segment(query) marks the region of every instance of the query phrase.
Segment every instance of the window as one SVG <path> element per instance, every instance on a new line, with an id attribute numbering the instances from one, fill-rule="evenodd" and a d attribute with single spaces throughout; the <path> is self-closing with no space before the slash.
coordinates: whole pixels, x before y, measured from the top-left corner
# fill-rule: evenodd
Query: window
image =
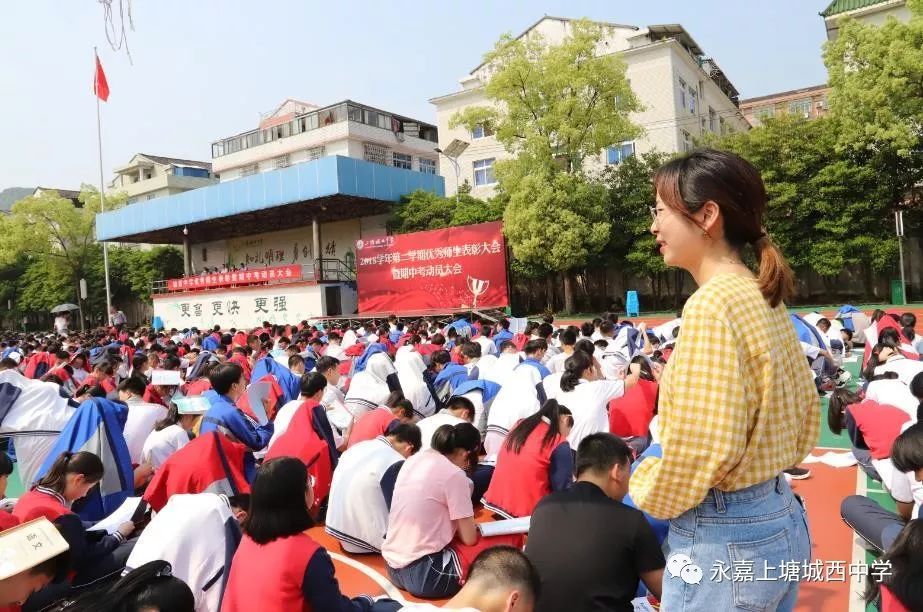
<path id="1" fill-rule="evenodd" d="M 634 142 L 624 142 L 620 144 L 612 146 L 607 149 L 607 163 L 611 165 L 617 165 L 629 157 L 635 155 L 635 147 Z"/>
<path id="2" fill-rule="evenodd" d="M 491 130 L 489 126 L 482 125 L 478 125 L 472 130 L 471 135 L 472 139 L 479 139 L 487 137 L 493 135 L 493 131 Z"/>
<path id="3" fill-rule="evenodd" d="M 207 248 L 202 248 L 201 251 L 201 258 L 203 262 L 207 262 Z"/>
<path id="4" fill-rule="evenodd" d="M 682 136 L 682 142 L 683 152 L 688 152 L 692 151 L 693 147 L 692 140 L 690 134 L 685 130 L 681 130 Z"/>
<path id="5" fill-rule="evenodd" d="M 698 99 L 697 93 L 694 89 L 690 87 L 689 94 L 689 110 L 692 115 L 696 114 L 697 102 L 697 97 Z"/>
<path id="6" fill-rule="evenodd" d="M 681 78 L 679 78 L 680 107 L 685 110 L 687 103 L 687 99 L 686 92 L 687 86 L 685 81 Z"/>
<path id="7" fill-rule="evenodd" d="M 157 196 L 154 194 L 149 194 L 146 196 L 146 200 L 150 201 L 151 200 L 155 199 Z"/>
<path id="8" fill-rule="evenodd" d="M 363 112 L 361 108 L 354 106 L 348 106 L 348 118 L 350 121 L 363 122 Z"/>
<path id="9" fill-rule="evenodd" d="M 364 143 L 364 159 L 367 161 L 384 165 L 388 164 L 389 151 L 387 147 L 371 143 Z"/>
<path id="10" fill-rule="evenodd" d="M 773 117 L 774 113 L 774 108 L 771 106 L 767 106 L 759 108 L 754 111 L 754 115 L 758 120 L 762 120 Z"/>
<path id="11" fill-rule="evenodd" d="M 719 132 L 722 136 L 727 134 L 727 127 L 724 118 L 719 118 Z"/>
<path id="12" fill-rule="evenodd" d="M 412 169 L 412 157 L 411 155 L 394 152 L 392 155 L 392 165 L 395 167 L 410 170 Z"/>
<path id="13" fill-rule="evenodd" d="M 240 177 L 246 177 L 251 176 L 257 174 L 259 169 L 257 164 L 252 164 L 250 165 L 241 167 L 240 172 Z"/>
<path id="14" fill-rule="evenodd" d="M 811 99 L 799 99 L 801 100 L 796 100 L 789 103 L 788 112 L 799 116 L 810 117 L 812 104 Z"/>
<path id="15" fill-rule="evenodd" d="M 369 110 L 365 110 L 365 123 L 375 126 L 378 125 L 379 114 L 377 112 Z"/>
<path id="16" fill-rule="evenodd" d="M 436 175 L 436 161 L 432 159 L 422 158 L 418 158 L 419 168 L 420 173 Z"/>
<path id="17" fill-rule="evenodd" d="M 717 132 L 717 114 L 713 108 L 709 107 L 708 114 L 709 130 L 713 132 Z"/>
<path id="18" fill-rule="evenodd" d="M 481 186 L 490 185 L 496 183 L 493 166 L 496 158 L 490 158 L 488 159 L 478 160 L 473 162 L 474 180 L 476 186 Z"/>
<path id="19" fill-rule="evenodd" d="M 283 155 L 273 159 L 272 164 L 273 168 L 278 169 L 285 168 L 290 165 L 289 155 Z"/>
<path id="20" fill-rule="evenodd" d="M 701 116 L 701 134 L 703 134 L 704 135 L 707 130 L 707 121 L 705 116 Z"/>
<path id="21" fill-rule="evenodd" d="M 325 155 L 325 146 L 320 146 L 307 149 L 306 153 L 306 157 L 307 161 L 314 161 L 321 158 Z"/>

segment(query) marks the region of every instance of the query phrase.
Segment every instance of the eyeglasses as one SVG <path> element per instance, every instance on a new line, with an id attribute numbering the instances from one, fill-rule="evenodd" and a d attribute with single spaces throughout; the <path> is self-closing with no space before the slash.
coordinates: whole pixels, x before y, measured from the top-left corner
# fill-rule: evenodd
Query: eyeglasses
<path id="1" fill-rule="evenodd" d="M 658 211 L 656 207 L 654 206 L 649 206 L 649 210 L 651 214 L 653 220 L 656 221 L 658 218 Z"/>

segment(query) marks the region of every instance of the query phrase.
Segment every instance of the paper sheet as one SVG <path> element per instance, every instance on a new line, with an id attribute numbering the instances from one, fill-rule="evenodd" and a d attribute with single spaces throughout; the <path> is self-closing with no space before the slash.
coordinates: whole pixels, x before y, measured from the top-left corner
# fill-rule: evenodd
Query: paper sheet
<path id="1" fill-rule="evenodd" d="M 524 317 L 522 318 L 517 318 L 511 317 L 508 319 L 510 323 L 509 331 L 514 334 L 524 332 L 527 324 L 528 323 L 528 319 Z"/>
<path id="2" fill-rule="evenodd" d="M 171 370 L 155 369 L 151 371 L 151 382 L 153 385 L 172 386 L 178 386 L 182 384 L 181 374 L 179 370 Z"/>
<path id="3" fill-rule="evenodd" d="M 638 597 L 632 600 L 633 612 L 655 612 L 653 606 L 651 605 L 646 597 Z"/>
<path id="4" fill-rule="evenodd" d="M 203 396 L 193 396 L 191 397 L 184 397 L 180 398 L 174 397 L 172 401 L 177 407 L 179 414 L 204 414 L 210 408 L 210 402 Z"/>
<path id="5" fill-rule="evenodd" d="M 100 531 L 104 530 L 109 534 L 115 533 L 122 524 L 131 521 L 142 499 L 141 497 L 130 497 L 125 500 L 121 506 L 108 516 L 91 527 L 90 530 Z"/>
<path id="6" fill-rule="evenodd" d="M 250 385 L 247 389 L 247 394 L 251 409 L 258 421 L 260 425 L 265 425 L 269 420 L 267 415 L 263 406 L 263 399 L 269 396 L 272 390 L 271 385 L 267 382 L 258 382 Z"/>
<path id="7" fill-rule="evenodd" d="M 839 453 L 833 451 L 829 451 L 821 456 L 810 455 L 803 460 L 803 463 L 809 464 L 812 463 L 822 463 L 836 468 L 847 467 L 855 465 L 857 461 L 855 457 L 851 451 Z"/>
<path id="8" fill-rule="evenodd" d="M 520 534 L 528 533 L 532 516 L 497 521 L 493 522 L 479 523 L 478 526 L 482 536 L 486 537 L 499 535 Z"/>

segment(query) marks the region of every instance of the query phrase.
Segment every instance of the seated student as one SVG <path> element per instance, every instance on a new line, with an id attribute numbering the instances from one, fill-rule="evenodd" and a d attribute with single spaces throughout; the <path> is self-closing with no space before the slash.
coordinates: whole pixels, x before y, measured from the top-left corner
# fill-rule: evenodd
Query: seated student
<path id="1" fill-rule="evenodd" d="M 155 560 L 162 560 L 171 563 L 173 575 L 191 587 L 197 611 L 218 611 L 231 566 L 231 562 L 242 536 L 239 524 L 247 516 L 251 496 L 244 494 L 230 497 L 211 493 L 173 495 L 144 529 L 127 561 L 126 572 Z"/>
<path id="2" fill-rule="evenodd" d="M 645 357 L 637 356 L 631 360 L 630 370 L 636 363 L 640 368 L 637 384 L 627 389 L 622 397 L 611 400 L 608 405 L 609 413 L 609 431 L 625 440 L 634 451 L 636 456 L 644 452 L 650 441 L 650 424 L 656 413 L 656 405 L 658 386 L 659 369 L 654 369 Z"/>
<path id="3" fill-rule="evenodd" d="M 496 546 L 480 553 L 473 561 L 467 580 L 459 592 L 442 607 L 437 607 L 431 604 L 409 604 L 399 609 L 399 612 L 421 612 L 441 610 L 475 612 L 529 612 L 533 610 L 541 589 L 541 580 L 534 567 L 520 549 L 508 546 Z"/>
<path id="4" fill-rule="evenodd" d="M 475 406 L 469 399 L 459 396 L 451 396 L 444 409 L 431 416 L 416 422 L 421 432 L 422 442 L 421 450 L 430 449 L 434 433 L 443 425 L 454 425 L 466 422 L 472 424 L 475 414 Z"/>
<path id="5" fill-rule="evenodd" d="M 503 350 L 502 343 L 507 341 L 511 341 L 513 337 L 513 333 L 509 331 L 510 325 L 510 321 L 507 319 L 502 319 L 497 323 L 496 332 L 492 338 L 499 352 Z"/>
<path id="6" fill-rule="evenodd" d="M 181 579 L 173 575 L 170 563 L 162 560 L 153 560 L 121 577 L 118 581 L 58 602 L 54 607 L 50 608 L 50 612 L 112 611 L 150 612 L 195 612 L 195 600 L 190 587 Z"/>
<path id="7" fill-rule="evenodd" d="M 337 468 L 334 472 L 325 524 L 325 531 L 340 541 L 343 549 L 350 553 L 379 553 L 388 527 L 388 500 L 392 497 L 394 481 L 386 482 L 385 473 L 394 465 L 402 462 L 421 448 L 420 431 L 415 424 L 399 423 L 386 433 L 352 446 L 341 456 Z"/>
<path id="8" fill-rule="evenodd" d="M 33 594 L 41 591 L 54 582 L 62 583 L 71 566 L 71 558 L 69 550 L 65 550 L 57 555 L 35 565 L 28 569 L 4 578 L 0 579 L 0 610 L 7 612 L 19 612 L 20 608 Z M 61 531 L 60 527 L 56 528 Z"/>
<path id="9" fill-rule="evenodd" d="M 876 605 L 881 612 L 906 612 L 923 609 L 923 545 L 923 520 L 915 519 L 908 523 L 882 557 L 870 567 L 865 589 L 864 598 L 866 603 Z"/>
<path id="10" fill-rule="evenodd" d="M 664 557 L 653 531 L 641 512 L 621 503 L 628 490 L 631 450 L 620 438 L 608 433 L 595 433 L 584 438 L 577 450 L 576 468 L 577 482 L 570 489 L 550 494 L 540 501 L 532 515 L 526 552 L 542 578 L 542 592 L 535 608 L 537 612 L 592 609 L 629 610 L 640 580 L 659 600 L 663 577 Z"/>
<path id="11" fill-rule="evenodd" d="M 899 379 L 903 384 L 908 385 L 916 375 L 923 372 L 923 362 L 915 359 L 909 359 L 896 349 L 887 345 L 883 345 L 878 354 L 878 361 L 879 365 L 874 369 L 874 374 L 879 375 L 885 372 L 893 372 L 897 374 Z"/>
<path id="12" fill-rule="evenodd" d="M 857 394 L 851 392 L 844 388 L 838 388 L 829 399 L 828 410 L 828 426 L 833 433 L 839 435 L 845 427 L 852 445 L 852 451 L 862 469 L 874 479 L 881 481 L 878 468 L 890 463 L 888 460 L 894 440 L 899 436 L 904 425 L 911 420 L 906 412 L 896 407 L 878 403 L 872 400 L 864 400 Z M 923 384 L 923 374 L 917 375 Z"/>
<path id="13" fill-rule="evenodd" d="M 473 557 L 486 547 L 502 544 L 521 545 L 521 536 L 479 538 L 471 498 L 472 484 L 466 473 L 476 464 L 481 435 L 471 423 L 462 423 L 454 426 L 444 425 L 434 433 L 431 449 L 420 452 L 405 461 L 396 482 L 388 523 L 388 532 L 382 547 L 382 555 L 388 567 L 388 574 L 392 582 L 417 597 L 432 598 L 450 597 L 458 592 Z"/>
<path id="14" fill-rule="evenodd" d="M 73 568 L 76 573 L 70 583 L 76 586 L 84 585 L 121 571 L 134 543 L 127 540 L 136 527 L 130 522 L 123 523 L 114 534 L 108 535 L 104 532 L 87 530 L 80 517 L 71 510 L 71 504 L 82 498 L 104 478 L 104 466 L 99 457 L 89 452 L 65 453 L 57 458 L 48 473 L 37 482 L 35 486 L 18 500 L 12 514 L 22 523 L 40 517 L 44 517 L 58 525 L 70 547 Z"/>
<path id="15" fill-rule="evenodd" d="M 567 436 L 573 424 L 570 410 L 554 400 L 547 400 L 539 412 L 519 422 L 509 434 L 499 454 L 490 484 L 482 500 L 485 507 L 505 518 L 530 516 L 539 500 L 550 492 L 564 490 L 570 487 L 573 481 L 574 466 L 573 453 L 567 441 Z"/>
<path id="16" fill-rule="evenodd" d="M 372 599 L 365 596 L 349 600 L 340 591 L 333 564 L 326 550 L 305 533 L 314 524 L 307 509 L 313 504 L 313 490 L 304 463 L 292 457 L 280 457 L 268 461 L 261 466 L 253 483 L 249 513 L 243 523 L 244 536 L 234 556 L 221 608 L 222 612 L 284 612 L 297 610 L 336 611 L 364 611 L 372 609 Z"/>
<path id="17" fill-rule="evenodd" d="M 401 423 L 413 423 L 415 416 L 413 406 L 409 400 L 404 399 L 401 392 L 393 392 L 384 405 L 362 416 L 355 422 L 349 435 L 348 448 L 361 442 L 371 440 L 388 432 Z"/>
<path id="18" fill-rule="evenodd" d="M 164 418 L 155 424 L 153 430 L 145 440 L 141 452 L 140 463 L 150 465 L 155 471 L 174 453 L 189 443 L 192 433 L 200 417 L 205 412 L 187 412 L 181 413 L 175 403 L 171 405 Z"/>
<path id="19" fill-rule="evenodd" d="M 557 395 L 558 402 L 571 408 L 574 424 L 569 436 L 569 441 L 572 448 L 578 447 L 583 438 L 590 434 L 609 431 L 608 405 L 611 400 L 623 396 L 625 392 L 636 384 L 640 375 L 640 364 L 634 363 L 630 365 L 629 371 L 624 380 L 607 380 L 603 378 L 594 358 L 581 351 L 576 351 L 565 363 L 565 370 L 560 382 L 561 392 Z"/>
<path id="20" fill-rule="evenodd" d="M 883 478 L 883 484 L 897 504 L 897 514 L 884 509 L 872 499 L 864 496 L 854 495 L 846 497 L 841 504 L 841 517 L 858 535 L 881 552 L 890 549 L 898 535 L 908 521 L 914 518 L 920 518 L 920 509 L 923 499 L 923 423 L 915 423 L 903 431 L 893 444 L 891 450 L 891 462 L 893 466 L 892 476 Z"/>
<path id="21" fill-rule="evenodd" d="M 384 350 L 382 344 L 376 344 L 368 347 L 363 355 L 356 363 L 357 369 L 364 365 L 364 369 L 356 373 L 350 381 L 349 388 L 345 396 L 345 406 L 351 417 L 358 418 L 363 414 L 376 408 L 387 399 L 391 392 L 400 389 L 396 369 L 390 358 Z"/>
<path id="22" fill-rule="evenodd" d="M 309 401 L 320 403 L 328 385 L 325 377 L 312 373 L 301 377 L 300 384 L 300 396 L 284 405 L 277 413 L 274 422 L 274 431 L 266 449 L 272 447 L 287 431 L 299 408 Z M 333 431 L 336 445 L 340 446 L 344 440 Z"/>
<path id="23" fill-rule="evenodd" d="M 237 364 L 229 363 L 214 368 L 209 376 L 212 388 L 203 394 L 211 404 L 203 418 L 200 430 L 201 434 L 217 431 L 247 446 L 249 450 L 245 457 L 245 470 L 249 481 L 255 476 L 255 460 L 252 451 L 261 451 L 266 447 L 273 434 L 274 426 L 271 421 L 263 425 L 258 425 L 244 414 L 236 405 L 238 398 L 246 392 L 246 384 L 241 367 Z"/>
<path id="24" fill-rule="evenodd" d="M 551 357 L 544 363 L 551 374 L 563 372 L 565 360 L 573 353 L 577 340 L 577 333 L 576 328 L 570 328 L 562 329 L 558 336 L 561 346 L 561 351 Z"/>
<path id="25" fill-rule="evenodd" d="M 902 410 L 912 418 L 916 418 L 917 410 L 920 400 L 915 397 L 907 384 L 900 381 L 897 374 L 893 372 L 884 372 L 884 373 L 867 378 L 868 382 L 865 392 L 865 399 L 875 401 L 879 403 L 894 406 Z"/>
<path id="26" fill-rule="evenodd" d="M 305 359 L 299 353 L 289 356 L 287 361 L 289 370 L 295 375 L 300 377 L 305 373 L 306 369 Z"/>
<path id="27" fill-rule="evenodd" d="M 121 382 L 118 388 L 119 399 L 128 406 L 128 415 L 123 432 L 130 456 L 132 464 L 136 466 L 142 464 L 142 453 L 145 442 L 148 437 L 155 429 L 155 425 L 167 416 L 168 410 L 159 404 L 153 404 L 142 401 L 146 385 L 143 378 L 132 376 Z"/>
<path id="28" fill-rule="evenodd" d="M 0 451 L 0 499 L 4 499 L 6 495 L 8 479 L 14 470 L 14 466 L 12 461 L 6 452 Z M 0 508 L 0 532 L 20 524 L 20 520 L 10 512 L 4 509 Z"/>

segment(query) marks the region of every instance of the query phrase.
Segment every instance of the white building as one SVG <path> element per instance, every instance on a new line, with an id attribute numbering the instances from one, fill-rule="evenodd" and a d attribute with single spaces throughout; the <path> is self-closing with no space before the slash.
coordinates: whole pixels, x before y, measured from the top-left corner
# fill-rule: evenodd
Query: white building
<path id="1" fill-rule="evenodd" d="M 657 150 L 663 152 L 681 152 L 693 148 L 693 139 L 708 133 L 722 134 L 750 129 L 738 107 L 738 92 L 713 60 L 707 56 L 682 26 L 673 24 L 642 27 L 600 22 L 605 34 L 598 47 L 598 56 L 617 52 L 626 64 L 626 75 L 643 109 L 629 116 L 645 132 L 633 141 L 615 143 L 588 164 L 592 168 L 618 163 L 626 156 Z M 470 133 L 462 127 L 449 128 L 449 121 L 455 113 L 468 107 L 490 105 L 482 90 L 489 77 L 491 67 L 482 63 L 460 81 L 462 91 L 430 99 L 436 107 L 440 148 L 444 148 L 455 139 L 470 142 L 469 146 L 458 159 L 460 184 L 469 181 L 473 196 L 485 198 L 494 194 L 496 180 L 493 170 L 494 161 L 512 156 L 489 132 L 479 128 Z M 572 19 L 545 16 L 518 37 L 539 33 L 548 44 L 559 44 L 569 35 Z M 443 166 L 447 193 L 454 193 L 457 187 L 454 167 Z"/>
<path id="2" fill-rule="evenodd" d="M 323 107 L 288 99 L 261 121 L 257 129 L 215 142 L 212 146 L 213 167 L 222 182 L 330 156 L 338 155 L 425 173 L 438 174 L 438 164 L 436 127 L 427 123 L 350 101 L 345 101 Z"/>
<path id="3" fill-rule="evenodd" d="M 906 5 L 906 0 L 833 0 L 821 14 L 824 20 L 828 40 L 833 40 L 837 38 L 841 20 L 846 17 L 853 18 L 865 24 L 879 26 L 885 23 L 889 17 L 893 17 L 900 21 L 909 22 L 911 15 L 910 8 Z"/>
<path id="4" fill-rule="evenodd" d="M 129 163 L 115 169 L 116 176 L 109 186 L 110 191 L 127 193 L 129 204 L 178 194 L 190 190 L 206 186 L 218 182 L 211 172 L 211 163 L 205 162 L 165 157 L 140 153 L 133 156 Z"/>

